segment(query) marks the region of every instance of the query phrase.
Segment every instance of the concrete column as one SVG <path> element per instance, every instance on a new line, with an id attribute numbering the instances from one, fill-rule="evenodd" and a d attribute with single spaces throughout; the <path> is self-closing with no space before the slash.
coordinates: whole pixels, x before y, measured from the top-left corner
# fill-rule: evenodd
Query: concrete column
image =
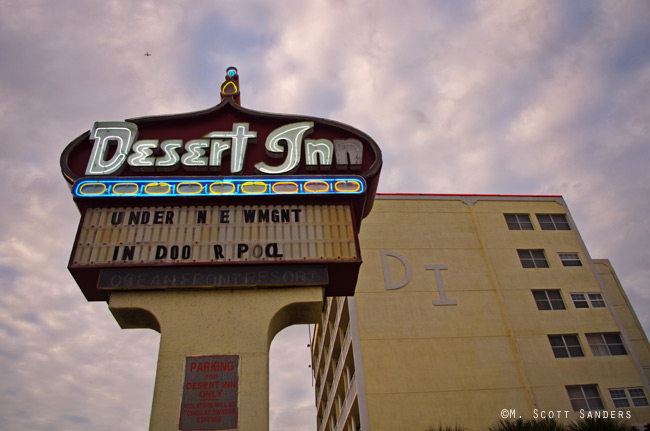
<path id="1" fill-rule="evenodd" d="M 112 292 L 109 302 L 109 308 L 122 328 L 149 328 L 159 331 L 161 335 L 150 425 L 151 431 L 178 430 L 181 408 L 186 357 L 210 355 L 239 355 L 238 414 L 238 431 L 268 430 L 269 404 L 269 348 L 274 335 L 289 325 L 319 322 L 323 306 L 323 287 L 292 288 L 234 290 L 177 290 Z"/>

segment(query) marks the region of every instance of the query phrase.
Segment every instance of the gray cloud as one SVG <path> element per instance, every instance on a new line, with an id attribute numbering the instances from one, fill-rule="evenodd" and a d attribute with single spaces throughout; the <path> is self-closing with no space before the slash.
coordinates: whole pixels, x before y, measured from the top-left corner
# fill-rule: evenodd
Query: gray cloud
<path id="1" fill-rule="evenodd" d="M 650 300 L 645 293 L 648 270 L 650 231 L 648 224 L 650 91 L 650 6 L 644 1 L 502 2 L 405 1 L 401 2 L 240 2 L 227 9 L 211 2 L 194 2 L 192 9 L 173 1 L 53 2 L 35 0 L 0 4 L 0 126 L 2 151 L 0 193 L 0 360 L 5 366 L 0 377 L 0 428 L 18 430 L 139 429 L 148 423 L 159 336 L 151 330 L 121 331 L 104 304 L 88 304 L 65 269 L 79 216 L 59 172 L 58 157 L 67 143 L 98 121 L 202 109 L 215 104 L 226 65 L 240 68 L 244 106 L 259 110 L 314 115 L 350 123 L 372 135 L 385 153 L 380 192 L 547 194 L 563 194 L 593 256 L 611 258 L 645 328 L 650 328 Z M 283 331 L 272 344 L 271 429 L 315 429 L 313 395 L 309 382 L 306 327 Z"/>

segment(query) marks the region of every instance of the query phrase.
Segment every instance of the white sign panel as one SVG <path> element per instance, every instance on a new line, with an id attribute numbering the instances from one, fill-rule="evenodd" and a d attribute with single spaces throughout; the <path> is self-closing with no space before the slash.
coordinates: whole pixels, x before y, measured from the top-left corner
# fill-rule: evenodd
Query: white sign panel
<path id="1" fill-rule="evenodd" d="M 355 242 L 350 207 L 345 205 L 222 205 L 218 206 L 174 206 L 111 208 L 89 208 L 84 216 L 71 262 L 72 266 L 94 266 L 168 264 L 208 264 L 238 262 L 308 262 L 355 261 L 359 259 Z"/>

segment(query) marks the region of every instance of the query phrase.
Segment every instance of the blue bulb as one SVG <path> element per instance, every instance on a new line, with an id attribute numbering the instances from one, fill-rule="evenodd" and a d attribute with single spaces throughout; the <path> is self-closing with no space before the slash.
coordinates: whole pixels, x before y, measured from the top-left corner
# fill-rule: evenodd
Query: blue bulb
<path id="1" fill-rule="evenodd" d="M 235 76 L 237 72 L 236 71 L 235 69 L 229 69 L 227 72 L 228 76 L 233 77 Z"/>

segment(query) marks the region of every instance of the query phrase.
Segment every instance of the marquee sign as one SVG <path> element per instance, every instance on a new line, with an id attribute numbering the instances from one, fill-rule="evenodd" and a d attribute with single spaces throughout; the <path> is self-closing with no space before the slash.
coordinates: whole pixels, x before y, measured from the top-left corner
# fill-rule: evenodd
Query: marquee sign
<path id="1" fill-rule="evenodd" d="M 258 112 L 240 107 L 238 75 L 231 68 L 222 89 L 222 102 L 213 108 L 193 113 L 98 122 L 68 145 L 61 156 L 61 167 L 82 217 L 69 268 L 89 300 L 105 300 L 98 283 L 111 284 L 107 280 L 122 269 L 149 268 L 168 269 L 209 267 L 222 269 L 224 273 L 233 274 L 239 265 L 291 265 L 293 275 L 297 265 L 310 266 L 310 274 L 319 274 L 315 279 L 322 280 L 324 267 L 328 295 L 353 293 L 361 258 L 358 249 L 357 234 L 362 220 L 372 208 L 382 162 L 381 153 L 375 142 L 363 132 L 344 124 L 319 118 Z"/>
<path id="2" fill-rule="evenodd" d="M 118 208 L 93 208 L 86 211 L 71 262 L 72 266 L 103 265 L 154 265 L 164 263 L 210 263 L 264 261 L 280 262 L 291 261 L 337 261 L 358 259 L 349 207 L 343 205 L 309 206 L 302 205 L 280 206 L 223 206 L 148 207 Z"/>

